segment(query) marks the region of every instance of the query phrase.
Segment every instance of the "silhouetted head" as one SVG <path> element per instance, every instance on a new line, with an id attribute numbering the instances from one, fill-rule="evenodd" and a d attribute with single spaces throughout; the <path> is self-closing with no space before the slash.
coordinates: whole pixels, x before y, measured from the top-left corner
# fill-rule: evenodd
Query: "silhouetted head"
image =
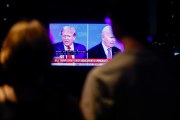
<path id="1" fill-rule="evenodd" d="M 40 22 L 36 20 L 33 20 L 29 21 L 20 21 L 13 25 L 9 31 L 3 43 L 3 45 L 1 51 L 0 61 L 8 72 L 10 74 L 17 76 L 28 74 L 31 75 L 27 77 L 29 77 L 32 75 L 39 74 L 47 69 L 51 62 L 53 55 L 53 47 L 50 40 L 46 30 Z"/>
<path id="2" fill-rule="evenodd" d="M 132 37 L 137 41 L 141 42 L 146 43 L 147 39 L 148 32 L 148 20 L 147 1 L 145 0 L 121 0 L 123 1 L 116 0 L 112 0 L 108 3 L 110 7 L 107 9 L 109 16 L 111 19 L 111 21 L 113 32 L 116 38 L 119 40 L 123 37 L 129 36 L 127 37 Z"/>

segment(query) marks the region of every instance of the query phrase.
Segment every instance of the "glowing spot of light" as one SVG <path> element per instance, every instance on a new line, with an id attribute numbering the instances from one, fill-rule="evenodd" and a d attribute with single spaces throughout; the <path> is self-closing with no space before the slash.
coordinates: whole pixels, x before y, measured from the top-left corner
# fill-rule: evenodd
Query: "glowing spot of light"
<path id="1" fill-rule="evenodd" d="M 111 25 L 111 19 L 108 17 L 105 18 L 105 23 L 109 25 Z"/>

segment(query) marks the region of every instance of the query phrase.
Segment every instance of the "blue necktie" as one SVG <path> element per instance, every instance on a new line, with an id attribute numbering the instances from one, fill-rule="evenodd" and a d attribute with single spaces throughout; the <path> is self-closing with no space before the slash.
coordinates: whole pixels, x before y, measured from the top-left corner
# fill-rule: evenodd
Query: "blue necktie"
<path id="1" fill-rule="evenodd" d="M 107 58 L 110 59 L 112 59 L 111 48 L 106 49 L 108 50 Z"/>

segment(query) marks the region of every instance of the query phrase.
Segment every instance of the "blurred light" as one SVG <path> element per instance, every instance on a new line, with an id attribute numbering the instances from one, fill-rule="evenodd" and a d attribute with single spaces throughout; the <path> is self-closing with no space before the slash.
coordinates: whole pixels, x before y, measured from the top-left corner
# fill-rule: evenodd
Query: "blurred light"
<path id="1" fill-rule="evenodd" d="M 152 42 L 153 40 L 153 38 L 150 34 L 147 38 L 148 42 Z"/>
<path id="2" fill-rule="evenodd" d="M 174 52 L 174 56 L 176 56 L 180 54 L 179 52 Z"/>
<path id="3" fill-rule="evenodd" d="M 52 32 L 50 32 L 49 37 L 51 41 L 52 44 L 56 43 L 55 42 L 55 40 L 52 34 Z"/>
<path id="4" fill-rule="evenodd" d="M 8 7 L 9 7 L 9 4 L 5 5 Z"/>
<path id="5" fill-rule="evenodd" d="M 111 19 L 108 17 L 105 18 L 105 23 L 109 25 L 111 25 Z"/>
<path id="6" fill-rule="evenodd" d="M 8 19 L 4 18 L 3 20 L 6 21 Z"/>

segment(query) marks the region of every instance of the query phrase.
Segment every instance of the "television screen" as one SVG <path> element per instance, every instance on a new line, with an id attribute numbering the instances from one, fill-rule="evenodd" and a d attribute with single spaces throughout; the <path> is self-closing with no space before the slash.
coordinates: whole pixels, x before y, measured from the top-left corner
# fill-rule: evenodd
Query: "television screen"
<path id="1" fill-rule="evenodd" d="M 50 23 L 49 26 L 49 34 L 51 39 L 54 46 L 55 51 L 54 56 L 52 62 L 52 66 L 100 66 L 108 62 L 112 59 L 113 55 L 117 53 L 119 51 L 123 51 L 123 45 L 115 39 L 115 38 L 112 33 L 111 27 L 109 25 L 105 24 L 88 24 L 82 23 L 84 24 L 74 23 L 69 23 L 71 24 L 65 23 Z"/>

